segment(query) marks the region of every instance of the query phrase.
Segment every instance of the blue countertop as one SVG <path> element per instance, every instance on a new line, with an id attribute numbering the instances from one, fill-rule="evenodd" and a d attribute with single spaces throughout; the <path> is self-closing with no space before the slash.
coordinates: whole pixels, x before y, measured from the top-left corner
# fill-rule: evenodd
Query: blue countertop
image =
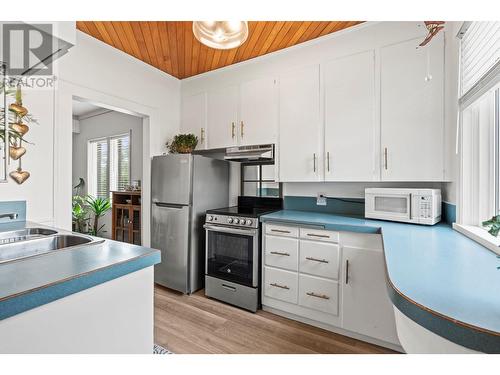
<path id="1" fill-rule="evenodd" d="M 159 263 L 161 259 L 159 250 L 109 240 L 99 243 L 82 245 L 64 250 L 57 250 L 49 253 L 0 264 L 0 320 L 66 296 L 153 265 Z M 0 232 L 10 231 L 27 227 L 41 227 L 52 228 L 28 222 L 20 222 L 13 224 L 0 224 Z M 61 234 L 72 233 L 66 231 L 55 229 Z"/>
<path id="2" fill-rule="evenodd" d="M 479 351 L 500 353 L 500 268 L 500 260 L 494 253 L 452 229 L 450 225 L 443 223 L 432 226 L 410 224 L 364 219 L 365 218 L 303 211 L 284 210 L 262 216 L 261 221 L 268 221 L 299 224 L 320 225 L 329 230 L 382 234 L 387 273 L 392 301 L 400 310 L 418 323 L 438 334 L 456 343 Z"/>

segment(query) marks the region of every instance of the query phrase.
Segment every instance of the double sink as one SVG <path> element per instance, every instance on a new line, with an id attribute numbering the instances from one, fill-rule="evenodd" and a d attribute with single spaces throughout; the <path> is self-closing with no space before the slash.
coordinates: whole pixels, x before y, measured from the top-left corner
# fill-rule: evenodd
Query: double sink
<path id="1" fill-rule="evenodd" d="M 55 230 L 44 228 L 33 227 L 14 231 L 0 232 L 0 264 L 26 258 L 49 253 L 54 251 L 67 249 L 83 245 L 89 245 L 103 242 L 84 235 L 68 234 L 60 234 Z"/>

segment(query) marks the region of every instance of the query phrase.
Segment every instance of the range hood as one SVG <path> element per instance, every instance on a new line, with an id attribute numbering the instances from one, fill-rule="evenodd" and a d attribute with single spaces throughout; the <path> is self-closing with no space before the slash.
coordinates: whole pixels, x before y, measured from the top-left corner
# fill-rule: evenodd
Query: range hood
<path id="1" fill-rule="evenodd" d="M 245 163 L 250 163 L 263 162 L 270 163 L 274 162 L 274 144 L 267 144 L 265 145 L 243 146 L 233 147 L 227 148 L 225 154 L 224 159 L 229 161 Z"/>

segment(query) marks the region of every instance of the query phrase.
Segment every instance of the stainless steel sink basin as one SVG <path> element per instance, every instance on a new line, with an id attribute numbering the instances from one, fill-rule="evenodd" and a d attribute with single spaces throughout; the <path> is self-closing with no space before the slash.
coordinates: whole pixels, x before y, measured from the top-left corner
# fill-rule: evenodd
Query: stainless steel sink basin
<path id="1" fill-rule="evenodd" d="M 43 228 L 26 228 L 21 230 L 5 232 L 0 232 L 0 245 L 5 244 L 28 240 L 47 236 L 57 234 L 57 231 L 49 229 Z"/>
<path id="2" fill-rule="evenodd" d="M 52 252 L 53 251 L 61 250 L 86 244 L 99 243 L 103 241 L 94 241 L 92 238 L 81 235 L 74 235 L 70 234 L 64 235 L 55 235 L 37 238 L 24 241 L 13 242 L 0 245 L 0 263 L 2 263 Z"/>

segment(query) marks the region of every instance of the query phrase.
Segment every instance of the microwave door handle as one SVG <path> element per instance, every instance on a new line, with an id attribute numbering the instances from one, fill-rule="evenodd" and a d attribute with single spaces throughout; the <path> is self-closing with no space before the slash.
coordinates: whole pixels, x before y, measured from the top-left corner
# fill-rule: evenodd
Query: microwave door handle
<path id="1" fill-rule="evenodd" d="M 412 212 L 413 198 L 411 192 L 409 195 L 409 220 L 412 220 Z"/>

